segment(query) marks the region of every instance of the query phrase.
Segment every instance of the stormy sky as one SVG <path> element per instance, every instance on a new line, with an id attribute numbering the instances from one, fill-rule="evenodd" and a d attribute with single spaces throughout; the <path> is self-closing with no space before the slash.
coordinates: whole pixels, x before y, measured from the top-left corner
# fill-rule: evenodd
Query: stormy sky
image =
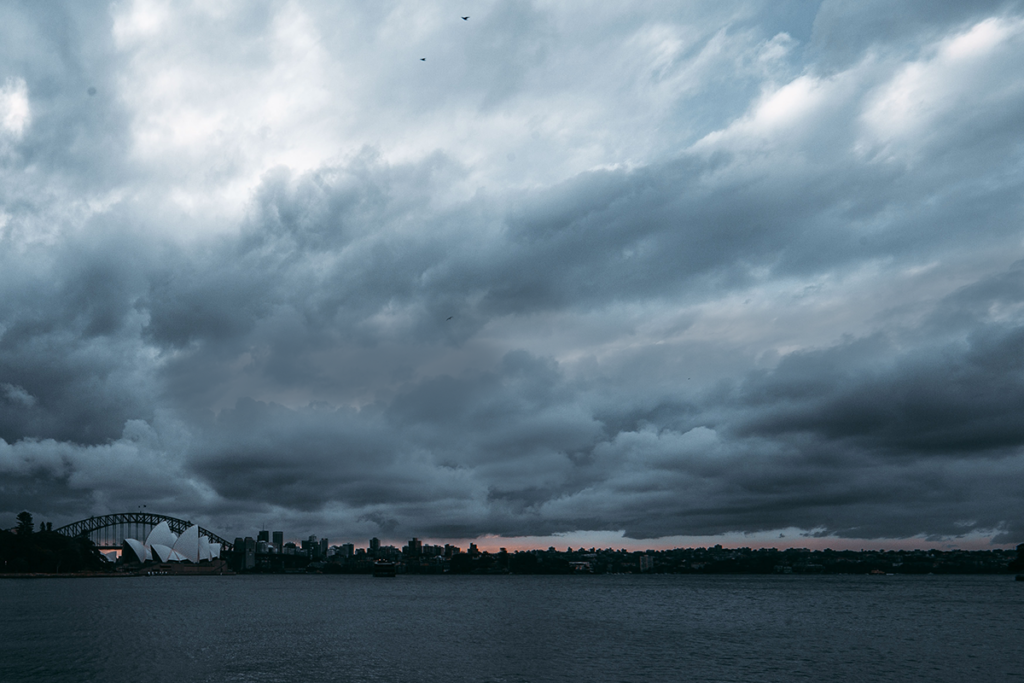
<path id="1" fill-rule="evenodd" d="M 341 540 L 482 539 L 491 544 L 652 546 L 683 543 L 985 546 L 1024 542 L 1024 5 L 1012 2 L 453 2 L 127 2 L 3 3 L 0 10 L 0 518 L 6 528 L 23 508 L 57 525 L 95 514 L 139 509 L 192 519 L 230 538 L 266 526 Z"/>

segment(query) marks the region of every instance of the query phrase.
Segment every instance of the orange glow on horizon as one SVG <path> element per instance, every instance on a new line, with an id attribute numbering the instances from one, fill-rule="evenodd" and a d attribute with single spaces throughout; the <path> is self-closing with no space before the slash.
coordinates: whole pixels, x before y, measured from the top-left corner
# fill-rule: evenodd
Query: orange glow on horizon
<path id="1" fill-rule="evenodd" d="M 497 553 L 503 547 L 509 552 L 532 550 L 547 550 L 550 546 L 561 552 L 570 547 L 574 549 L 585 548 L 637 551 L 720 546 L 726 549 L 749 548 L 755 549 L 770 548 L 781 550 L 799 548 L 818 551 L 827 549 L 860 551 L 919 550 L 1009 550 L 1016 547 L 1016 543 L 992 543 L 992 536 L 971 535 L 958 538 L 936 539 L 917 537 L 902 539 L 870 539 L 804 535 L 798 532 L 790 533 L 777 531 L 760 534 L 733 534 L 710 537 L 681 536 L 644 540 L 627 538 L 620 532 L 580 532 L 555 536 L 534 536 L 512 537 L 486 536 L 474 538 L 418 538 L 425 545 L 455 545 L 465 552 L 473 542 L 481 552 Z M 381 540 L 381 545 L 392 545 L 400 548 L 407 544 L 409 539 L 397 540 Z M 357 548 L 365 546 L 355 542 Z"/>

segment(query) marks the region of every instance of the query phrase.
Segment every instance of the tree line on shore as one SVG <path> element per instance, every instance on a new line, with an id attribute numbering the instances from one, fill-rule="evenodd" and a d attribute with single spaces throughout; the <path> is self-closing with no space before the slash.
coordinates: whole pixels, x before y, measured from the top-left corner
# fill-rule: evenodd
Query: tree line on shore
<path id="1" fill-rule="evenodd" d="M 870 551 L 751 548 L 683 548 L 641 552 L 607 549 L 583 549 L 560 551 L 554 549 L 492 554 L 485 553 L 454 555 L 448 569 L 450 573 L 475 574 L 502 573 L 527 574 L 616 573 L 703 574 L 997 574 L 1024 571 L 1024 543 L 1015 550 L 931 550 Z"/>
<path id="2" fill-rule="evenodd" d="M 52 530 L 52 523 L 41 523 L 36 531 L 32 515 L 26 511 L 17 515 L 17 526 L 12 530 L 0 530 L 0 573 L 73 573 L 85 571 L 104 571 L 110 567 L 93 542 L 87 537 L 69 537 Z"/>

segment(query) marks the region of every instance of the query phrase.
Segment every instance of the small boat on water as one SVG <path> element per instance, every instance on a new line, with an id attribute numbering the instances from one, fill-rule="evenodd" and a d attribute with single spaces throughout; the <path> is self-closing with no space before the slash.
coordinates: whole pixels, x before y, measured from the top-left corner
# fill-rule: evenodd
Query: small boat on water
<path id="1" fill-rule="evenodd" d="M 381 559 L 375 561 L 373 568 L 373 577 L 396 577 L 396 562 Z"/>

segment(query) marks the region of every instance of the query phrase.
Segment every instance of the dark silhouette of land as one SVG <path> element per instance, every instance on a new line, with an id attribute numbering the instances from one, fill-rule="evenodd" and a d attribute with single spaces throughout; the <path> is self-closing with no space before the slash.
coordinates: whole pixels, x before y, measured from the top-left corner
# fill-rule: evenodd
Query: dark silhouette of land
<path id="1" fill-rule="evenodd" d="M 330 547 L 327 540 L 312 536 L 299 544 L 283 542 L 284 532 L 261 531 L 257 538 L 236 538 L 232 550 L 225 550 L 220 558 L 194 565 L 187 563 L 132 562 L 130 552 L 115 563 L 107 561 L 87 536 L 71 537 L 52 531 L 52 524 L 41 524 L 37 532 L 31 514 L 22 511 L 13 530 L 0 530 L 0 574 L 7 576 L 44 575 L 130 575 L 155 574 L 294 573 L 372 574 L 377 560 L 393 563 L 397 574 L 619 574 L 623 573 L 696 574 L 1002 574 L 1024 572 L 1024 543 L 1013 550 L 939 550 L 863 551 L 755 548 L 728 549 L 718 545 L 712 547 L 638 551 L 599 549 L 534 550 L 488 553 L 471 544 L 467 552 L 454 545 L 428 545 L 415 538 L 402 548 L 381 544 L 380 539 L 371 538 L 367 548 L 356 548 L 350 543 Z"/>
<path id="2" fill-rule="evenodd" d="M 19 574 L 37 573 L 60 574 L 69 574 L 85 572 L 104 572 L 111 567 L 88 537 L 71 537 L 52 531 L 52 524 L 41 524 L 39 531 L 35 530 L 31 514 L 23 512 L 18 515 L 18 524 L 15 531 L 0 530 L 0 572 Z"/>
<path id="3" fill-rule="evenodd" d="M 620 574 L 624 573 L 699 574 L 1005 574 L 1024 568 L 1024 543 L 1015 550 L 963 550 L 852 551 L 793 549 L 749 548 L 727 549 L 720 546 L 639 552 L 613 549 L 554 549 L 491 553 L 479 551 L 473 543 L 466 553 L 456 546 L 430 546 L 413 539 L 405 547 L 382 546 L 377 539 L 371 539 L 369 547 L 357 549 L 348 544 L 327 549 L 326 544 L 318 545 L 313 537 L 300 546 L 290 543 L 278 549 L 269 544 L 258 545 L 251 539 L 236 539 L 235 551 L 225 557 L 233 570 L 240 573 L 324 573 L 371 574 L 378 559 L 393 562 L 398 574 Z"/>

